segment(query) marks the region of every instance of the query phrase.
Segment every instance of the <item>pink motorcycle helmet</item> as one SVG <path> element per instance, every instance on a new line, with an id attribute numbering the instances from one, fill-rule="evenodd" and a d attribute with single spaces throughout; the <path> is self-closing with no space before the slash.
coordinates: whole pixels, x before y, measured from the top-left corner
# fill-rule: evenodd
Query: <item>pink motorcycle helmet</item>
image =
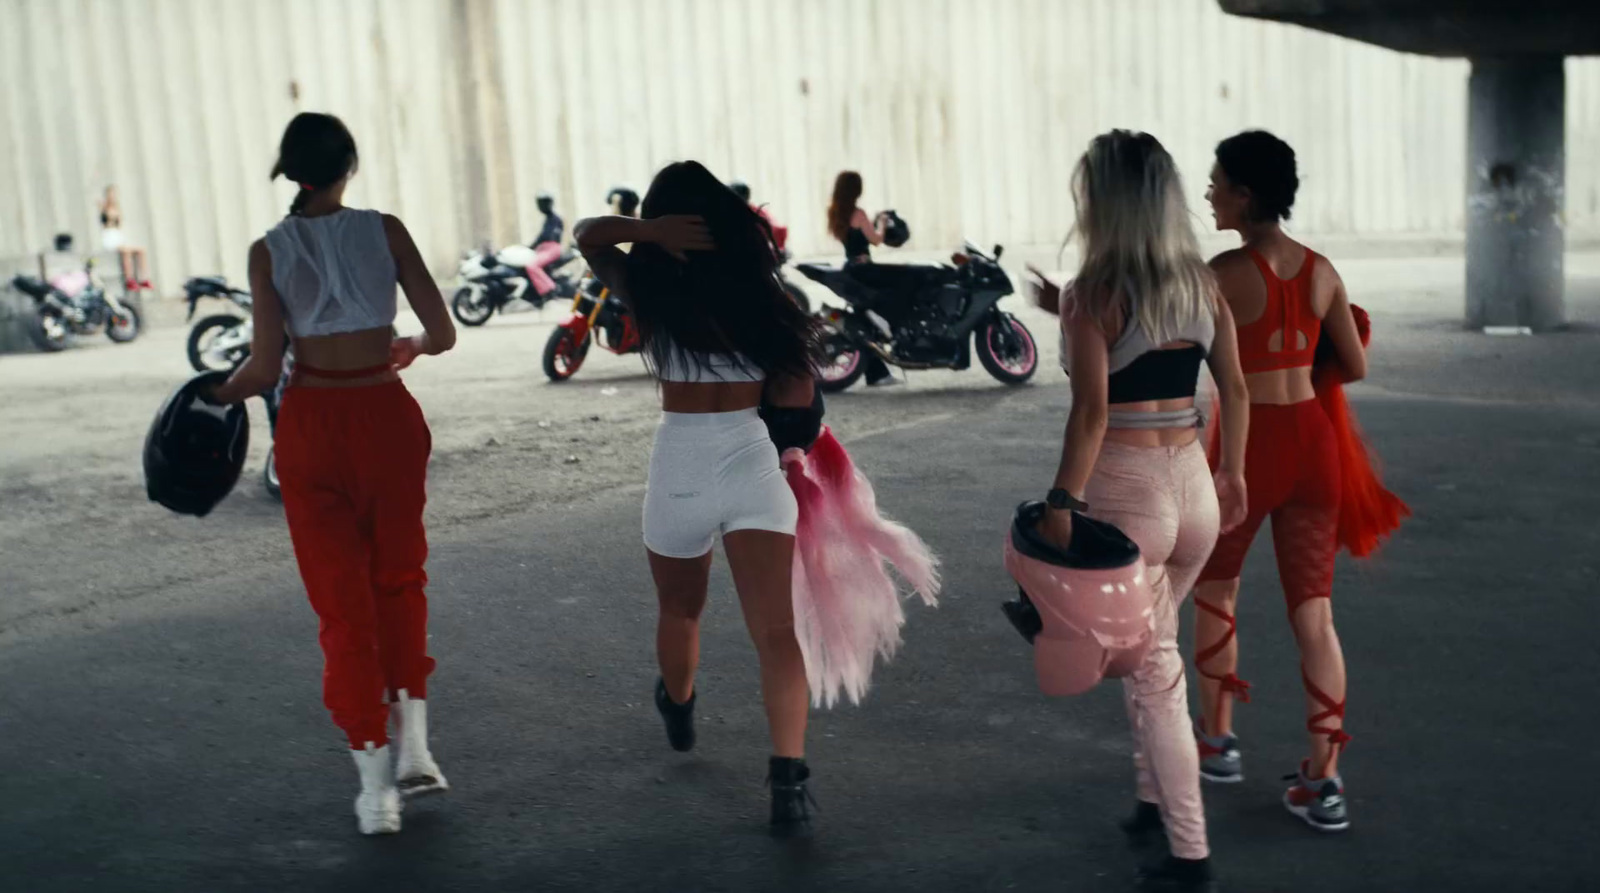
<path id="1" fill-rule="evenodd" d="M 1138 546 L 1115 526 L 1074 512 L 1071 544 L 1064 550 L 1042 539 L 1037 528 L 1046 508 L 1043 502 L 1033 501 L 1019 505 L 1004 546 L 1005 567 L 1020 588 L 1020 599 L 1002 605 L 1009 620 L 1034 647 L 1036 676 L 1042 693 L 1052 696 L 1078 695 L 1089 690 L 1105 677 L 1118 678 L 1131 674 L 1146 656 L 1154 639 L 1154 602 Z"/>

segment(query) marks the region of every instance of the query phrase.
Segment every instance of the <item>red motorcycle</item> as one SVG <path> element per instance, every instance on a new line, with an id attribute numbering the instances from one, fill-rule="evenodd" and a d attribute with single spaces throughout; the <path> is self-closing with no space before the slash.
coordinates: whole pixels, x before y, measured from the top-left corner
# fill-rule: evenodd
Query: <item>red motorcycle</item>
<path id="1" fill-rule="evenodd" d="M 599 279 L 590 276 L 583 283 L 574 299 L 570 317 L 556 326 L 546 343 L 543 355 L 543 370 L 551 382 L 561 382 L 571 377 L 579 370 L 592 344 L 619 355 L 639 352 L 641 344 L 637 327 L 631 314 L 623 302 L 609 291 Z"/>

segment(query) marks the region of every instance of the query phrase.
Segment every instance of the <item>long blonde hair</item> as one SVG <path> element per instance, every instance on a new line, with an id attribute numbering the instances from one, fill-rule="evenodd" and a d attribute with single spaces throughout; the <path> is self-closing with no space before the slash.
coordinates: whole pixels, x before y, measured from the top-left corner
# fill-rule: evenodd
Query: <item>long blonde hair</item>
<path id="1" fill-rule="evenodd" d="M 1201 256 L 1176 164 L 1158 140 L 1149 134 L 1117 130 L 1095 137 L 1074 170 L 1073 187 L 1077 210 L 1075 231 L 1081 243 L 1081 265 L 1066 310 L 1102 322 L 1119 315 L 1127 322 L 1137 321 L 1154 344 L 1164 344 L 1204 314 L 1213 313 L 1218 292 L 1214 275 Z"/>

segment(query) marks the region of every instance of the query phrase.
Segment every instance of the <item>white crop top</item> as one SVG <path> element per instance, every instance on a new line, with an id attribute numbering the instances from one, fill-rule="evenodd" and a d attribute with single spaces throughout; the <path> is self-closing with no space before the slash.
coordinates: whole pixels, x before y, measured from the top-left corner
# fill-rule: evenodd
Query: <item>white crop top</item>
<path id="1" fill-rule="evenodd" d="M 298 337 L 335 334 L 391 326 L 396 316 L 397 269 L 390 252 L 380 211 L 343 209 L 332 214 L 315 217 L 290 216 L 268 231 L 265 238 L 271 257 L 273 283 L 281 297 L 289 332 Z"/>
<path id="2" fill-rule="evenodd" d="M 669 362 L 655 372 L 659 381 L 694 383 L 720 383 L 759 382 L 765 379 L 764 373 L 759 367 L 738 355 L 712 354 L 704 358 L 704 369 L 698 366 L 682 352 L 675 348 L 667 354 Z"/>

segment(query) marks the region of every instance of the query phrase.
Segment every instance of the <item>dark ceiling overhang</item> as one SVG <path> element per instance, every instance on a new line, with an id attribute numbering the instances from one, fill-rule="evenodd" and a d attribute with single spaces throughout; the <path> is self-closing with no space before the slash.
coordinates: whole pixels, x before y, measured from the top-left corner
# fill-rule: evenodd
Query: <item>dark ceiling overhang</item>
<path id="1" fill-rule="evenodd" d="M 1400 51 L 1439 56 L 1569 55 L 1600 55 L 1600 0 L 1218 0 L 1222 9 L 1230 14 L 1289 23 Z"/>

